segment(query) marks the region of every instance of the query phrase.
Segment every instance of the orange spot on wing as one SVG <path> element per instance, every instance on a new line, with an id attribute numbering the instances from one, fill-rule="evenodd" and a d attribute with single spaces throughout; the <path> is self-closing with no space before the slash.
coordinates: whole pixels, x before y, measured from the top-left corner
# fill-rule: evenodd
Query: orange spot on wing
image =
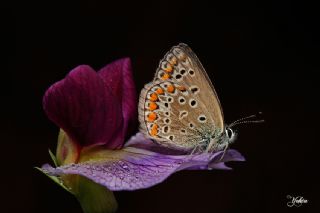
<path id="1" fill-rule="evenodd" d="M 169 93 L 173 93 L 175 89 L 176 88 L 172 85 L 168 85 L 167 90 Z"/>
<path id="2" fill-rule="evenodd" d="M 156 120 L 157 116 L 158 115 L 154 112 L 150 112 L 152 113 L 149 113 L 147 117 L 149 122 L 152 122 Z"/>
<path id="3" fill-rule="evenodd" d="M 158 133 L 158 125 L 156 124 L 155 123 L 152 127 L 150 132 L 151 136 L 156 136 Z"/>
<path id="4" fill-rule="evenodd" d="M 170 65 L 172 64 L 167 64 L 167 66 L 164 70 L 167 72 L 171 73 L 173 70 L 172 66 Z"/>
<path id="5" fill-rule="evenodd" d="M 178 86 L 177 89 L 183 92 L 184 91 L 186 91 L 186 88 L 183 86 Z"/>
<path id="6" fill-rule="evenodd" d="M 170 75 L 166 73 L 165 72 L 161 78 L 162 80 L 166 80 L 170 78 Z"/>
<path id="7" fill-rule="evenodd" d="M 154 110 L 158 108 L 158 105 L 154 102 L 150 102 L 149 106 L 149 110 L 153 111 Z"/>
<path id="8" fill-rule="evenodd" d="M 157 94 L 164 94 L 164 92 L 162 88 L 158 88 L 156 91 Z"/>
<path id="9" fill-rule="evenodd" d="M 149 100 L 154 101 L 158 100 L 158 95 L 156 93 L 152 93 L 150 96 Z"/>

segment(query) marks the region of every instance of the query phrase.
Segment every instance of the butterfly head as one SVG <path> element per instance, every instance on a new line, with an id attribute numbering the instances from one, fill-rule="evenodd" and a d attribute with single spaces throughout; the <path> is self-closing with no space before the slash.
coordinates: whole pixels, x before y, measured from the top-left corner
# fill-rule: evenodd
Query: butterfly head
<path id="1" fill-rule="evenodd" d="M 263 120 L 249 120 L 249 119 L 258 117 L 256 116 L 258 115 L 251 115 L 237 120 L 229 125 L 226 126 L 223 132 L 219 134 L 217 138 L 216 145 L 209 148 L 216 150 L 217 151 L 221 150 L 225 150 L 228 148 L 229 144 L 233 143 L 236 140 L 237 136 L 237 132 L 232 129 L 232 127 L 233 127 L 240 124 L 251 123 L 260 123 L 265 121 Z M 258 113 L 261 114 L 261 113 L 262 112 Z"/>
<path id="2" fill-rule="evenodd" d="M 231 128 L 232 127 L 227 126 L 225 129 L 224 134 L 226 135 L 226 139 L 228 143 L 228 144 L 232 143 L 236 140 L 237 134 L 238 133 Z"/>
<path id="3" fill-rule="evenodd" d="M 235 141 L 237 136 L 237 132 L 232 129 L 231 127 L 227 126 L 226 126 L 224 131 L 220 134 L 220 138 L 219 136 L 216 144 L 217 144 L 215 148 L 216 151 L 221 150 L 222 150 L 226 149 L 229 145 Z"/>
<path id="4" fill-rule="evenodd" d="M 217 132 L 213 135 L 212 135 L 211 139 L 206 148 L 206 151 L 218 151 L 225 150 L 228 148 L 229 144 L 233 143 L 236 139 L 237 133 L 232 129 L 228 126 L 223 130 L 225 131 L 215 131 Z"/>

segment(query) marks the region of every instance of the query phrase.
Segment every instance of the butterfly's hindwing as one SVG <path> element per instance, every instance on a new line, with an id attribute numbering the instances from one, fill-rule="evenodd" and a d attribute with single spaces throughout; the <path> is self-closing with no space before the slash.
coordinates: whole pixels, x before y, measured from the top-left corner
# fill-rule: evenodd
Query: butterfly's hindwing
<path id="1" fill-rule="evenodd" d="M 214 138 L 217 132 L 221 133 L 224 128 L 223 116 L 221 106 L 215 91 L 206 73 L 198 59 L 188 46 L 184 44 L 181 44 L 172 48 L 165 56 L 163 60 L 161 60 L 153 82 L 147 84 L 141 93 L 139 103 L 139 118 L 141 126 L 141 131 L 146 135 L 156 140 L 157 142 L 167 146 L 186 150 L 190 150 L 202 143 L 206 144 L 210 138 Z"/>

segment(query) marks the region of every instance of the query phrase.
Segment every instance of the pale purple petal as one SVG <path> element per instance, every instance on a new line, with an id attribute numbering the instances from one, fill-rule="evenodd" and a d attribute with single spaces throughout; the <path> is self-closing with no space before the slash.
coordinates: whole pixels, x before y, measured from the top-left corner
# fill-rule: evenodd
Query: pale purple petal
<path id="1" fill-rule="evenodd" d="M 225 162 L 237 160 L 235 161 L 245 161 L 245 159 L 243 155 L 236 150 L 232 149 L 229 149 L 225 154 L 222 159 L 220 159 L 222 155 L 222 152 L 220 152 L 220 155 L 213 159 L 210 163 L 213 164 L 220 162 Z"/>
<path id="2" fill-rule="evenodd" d="M 85 65 L 81 65 L 72 70 L 64 79 L 54 84 L 47 90 L 43 99 L 43 107 L 49 118 L 66 132 L 71 139 L 82 146 L 86 146 L 96 144 L 102 144 L 111 149 L 121 148 L 123 144 L 123 140 L 120 142 L 116 141 L 119 129 L 122 129 L 123 123 L 123 118 L 120 106 L 117 100 L 102 78 L 90 67 Z"/>
<path id="3" fill-rule="evenodd" d="M 146 137 L 143 133 L 139 132 L 137 134 L 133 136 L 125 143 L 125 147 L 134 147 L 151 151 L 163 154 L 170 155 L 187 155 L 189 154 L 184 151 L 183 151 L 167 148 L 169 147 L 162 146 L 157 143 L 151 139 Z M 223 154 L 223 152 L 221 151 L 213 153 L 211 157 L 212 159 L 209 166 L 212 165 L 212 166 L 218 162 L 239 161 L 245 161 L 245 158 L 238 151 L 233 149 L 229 149 L 224 155 L 222 159 L 221 158 Z M 227 169 L 230 167 L 224 167 Z"/>
<path id="4" fill-rule="evenodd" d="M 48 168 L 47 165 L 43 168 L 51 175 L 76 174 L 84 176 L 114 191 L 125 190 L 133 190 L 147 188 L 162 182 L 172 174 L 178 171 L 186 169 L 210 169 L 207 165 L 211 162 L 216 162 L 221 165 L 218 161 L 221 156 L 222 152 L 212 153 L 205 153 L 194 155 L 167 155 L 132 147 L 126 147 L 124 148 L 113 152 L 107 156 L 102 160 L 96 161 L 92 160 L 77 164 L 72 164 L 63 166 L 56 168 Z M 228 157 L 228 161 L 235 160 Z"/>
<path id="5" fill-rule="evenodd" d="M 210 164 L 209 169 L 215 169 L 226 170 L 230 170 L 233 168 L 226 166 L 224 162 L 220 162 L 218 163 Z"/>
<path id="6" fill-rule="evenodd" d="M 140 132 L 137 133 L 137 134 L 133 136 L 125 143 L 125 147 L 134 147 L 151 151 L 163 154 L 172 155 L 179 155 L 188 154 L 184 151 L 183 151 L 167 148 L 169 147 L 162 146 L 157 143 L 151 139 L 144 136 L 144 134 Z"/>

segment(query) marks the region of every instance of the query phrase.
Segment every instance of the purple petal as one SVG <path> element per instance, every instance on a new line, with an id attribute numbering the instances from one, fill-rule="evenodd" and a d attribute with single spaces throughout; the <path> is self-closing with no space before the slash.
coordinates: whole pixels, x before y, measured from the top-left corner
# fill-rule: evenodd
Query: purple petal
<path id="1" fill-rule="evenodd" d="M 210 163 L 213 164 L 221 162 L 236 161 L 245 161 L 245 159 L 238 151 L 233 149 L 229 149 L 229 151 L 228 149 L 222 159 L 220 159 L 223 154 L 223 152 L 220 152 L 220 155 L 213 159 L 212 160 Z"/>
<path id="2" fill-rule="evenodd" d="M 90 67 L 85 65 L 81 65 L 72 70 L 64 79 L 54 84 L 47 90 L 43 99 L 43 107 L 49 118 L 66 132 L 71 139 L 83 146 L 98 144 L 104 144 L 110 149 L 120 148 L 123 144 L 116 140 L 118 132 L 122 127 L 123 122 L 120 105 L 106 84 L 96 72 Z"/>
<path id="3" fill-rule="evenodd" d="M 98 73 L 102 79 L 106 82 L 106 84 L 111 90 L 112 94 L 116 97 L 122 111 L 124 121 L 122 129 L 122 140 L 124 141 L 125 137 L 130 134 L 133 128 L 133 124 L 135 123 L 137 116 L 137 105 L 136 92 L 135 85 L 133 80 L 131 62 L 129 58 L 124 58 L 116 61 L 108 65 L 101 69 Z"/>
<path id="4" fill-rule="evenodd" d="M 228 170 L 229 170 L 233 169 L 231 168 L 227 166 L 226 166 L 224 162 L 220 162 L 218 163 L 210 164 L 209 168 L 212 169 Z"/>
<path id="5" fill-rule="evenodd" d="M 154 141 L 149 138 L 146 138 L 143 133 L 139 132 L 138 133 L 130 138 L 128 142 L 125 143 L 125 147 L 134 147 L 143 149 L 159 153 L 163 154 L 172 155 L 182 155 L 187 153 L 184 151 L 176 150 L 168 148 L 169 147 L 162 146 L 158 144 Z"/>
<path id="6" fill-rule="evenodd" d="M 217 161 L 217 158 L 221 157 L 222 152 L 212 153 L 205 153 L 194 155 L 166 155 L 132 147 L 126 147 L 122 149 L 110 152 L 102 158 L 104 159 L 87 161 L 79 164 L 71 164 L 55 168 L 44 168 L 49 174 L 58 176 L 65 174 L 76 174 L 84 176 L 114 191 L 123 190 L 133 190 L 147 188 L 162 182 L 172 174 L 178 171 L 186 169 L 209 169 L 208 164 L 213 161 Z M 221 165 L 221 161 L 212 165 L 218 164 Z M 236 160 L 230 158 L 227 160 Z"/>
<path id="7" fill-rule="evenodd" d="M 143 133 L 139 132 L 138 133 L 130 138 L 128 142 L 125 143 L 125 147 L 133 147 L 147 150 L 163 154 L 170 155 L 187 155 L 189 154 L 184 151 L 176 150 L 163 146 L 160 145 L 151 139 L 146 137 Z M 239 161 L 245 161 L 245 158 L 237 151 L 232 149 L 228 149 L 224 156 L 221 160 L 222 154 L 223 156 L 223 151 L 216 152 L 211 156 L 212 160 L 211 159 L 210 165 L 214 165 L 217 162 Z M 226 169 L 230 168 L 226 166 Z"/>

